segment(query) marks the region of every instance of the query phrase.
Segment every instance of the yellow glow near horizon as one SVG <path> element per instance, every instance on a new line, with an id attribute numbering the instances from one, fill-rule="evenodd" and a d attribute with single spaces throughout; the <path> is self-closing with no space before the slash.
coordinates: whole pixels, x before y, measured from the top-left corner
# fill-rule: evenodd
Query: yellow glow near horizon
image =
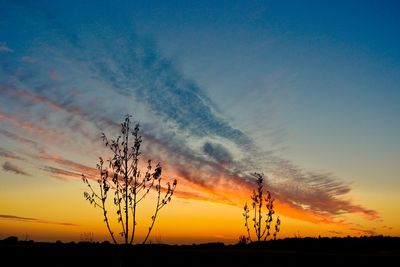
<path id="1" fill-rule="evenodd" d="M 93 208 L 83 197 L 84 185 L 78 180 L 64 182 L 54 179 L 49 179 L 46 186 L 27 188 L 12 192 L 2 189 L 0 197 L 0 209 L 2 214 L 13 214 L 29 218 L 37 218 L 38 221 L 28 221 L 0 218 L 0 239 L 14 234 L 23 240 L 27 235 L 30 239 L 52 241 L 60 240 L 65 241 L 80 241 L 84 233 L 92 233 L 96 241 L 110 240 L 103 219 L 101 210 Z M 161 210 L 150 238 L 150 242 L 181 243 L 217 242 L 236 243 L 240 235 L 246 235 L 242 213 L 242 207 L 213 202 L 178 198 L 174 198 L 171 203 Z M 356 235 L 357 233 L 348 229 L 353 227 L 342 223 L 324 223 L 305 219 L 281 203 L 277 203 L 276 210 L 282 221 L 281 231 L 278 236 L 279 238 L 299 236 L 337 236 Z M 141 242 L 146 232 L 154 208 L 152 200 L 152 196 L 139 208 L 138 227 L 136 242 Z M 398 235 L 396 224 L 392 229 L 386 228 L 380 228 L 375 232 L 386 235 Z M 356 215 L 349 216 L 355 221 L 359 221 L 371 228 L 378 228 L 381 223 L 372 222 L 368 224 L 363 219 Z M 112 220 L 114 231 L 118 233 L 116 222 Z M 393 215 L 388 212 L 388 218 L 394 222 Z M 380 198 L 382 203 L 376 203 L 377 206 L 384 205 L 384 199 Z M 60 223 L 69 223 L 75 225 L 64 225 Z"/>

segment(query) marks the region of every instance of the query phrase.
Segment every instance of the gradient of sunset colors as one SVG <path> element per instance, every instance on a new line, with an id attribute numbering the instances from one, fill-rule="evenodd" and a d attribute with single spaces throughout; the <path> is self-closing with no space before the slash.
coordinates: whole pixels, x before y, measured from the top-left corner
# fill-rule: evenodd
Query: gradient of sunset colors
<path id="1" fill-rule="evenodd" d="M 0 1 L 0 239 L 11 235 L 37 240 L 81 241 L 87 233 L 93 233 L 94 239 L 101 241 L 109 238 L 100 210 L 93 209 L 83 198 L 85 187 L 81 180 L 81 173 L 95 176 L 98 157 L 112 156 L 100 141 L 102 131 L 111 137 L 118 134 L 119 124 L 128 112 L 140 124 L 143 140 L 142 168 L 148 159 L 162 163 L 165 180 L 176 178 L 179 182 L 174 199 L 160 213 L 151 237 L 152 242 L 174 243 L 215 242 L 235 243 L 245 231 L 242 210 L 255 184 L 252 172 L 263 172 L 267 178 L 267 187 L 276 199 L 276 211 L 282 222 L 280 238 L 297 236 L 400 235 L 400 53 L 399 3 L 395 1 L 120 1 L 85 1 L 79 4 L 68 1 Z M 139 208 L 138 242 L 146 232 L 153 207 L 154 194 Z"/>

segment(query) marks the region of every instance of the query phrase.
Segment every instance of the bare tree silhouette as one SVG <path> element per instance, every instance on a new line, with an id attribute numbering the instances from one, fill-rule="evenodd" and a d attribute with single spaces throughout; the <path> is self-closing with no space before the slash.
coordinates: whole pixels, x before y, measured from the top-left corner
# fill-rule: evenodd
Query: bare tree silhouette
<path id="1" fill-rule="evenodd" d="M 107 210 L 109 191 L 113 191 L 113 204 L 117 209 L 116 213 L 118 222 L 122 231 L 119 233 L 124 239 L 124 244 L 133 244 L 137 222 L 137 207 L 145 197 L 149 194 L 152 189 L 156 190 L 157 196 L 154 213 L 151 218 L 151 224 L 143 241 L 143 245 L 149 237 L 157 217 L 159 210 L 170 202 L 177 184 L 177 179 L 173 181 L 172 186 L 168 181 L 164 187 L 161 184 L 162 167 L 158 163 L 153 170 L 151 163 L 148 159 L 146 171 L 143 176 L 139 168 L 140 154 L 141 156 L 140 148 L 142 139 L 139 133 L 139 124 L 136 124 L 131 130 L 131 115 L 126 115 L 123 123 L 121 123 L 121 134 L 115 139 L 108 139 L 104 133 L 102 133 L 102 139 L 106 147 L 109 147 L 114 155 L 105 163 L 102 157 L 99 158 L 99 164 L 96 165 L 99 172 L 99 177 L 97 180 L 99 187 L 98 191 L 94 189 L 86 176 L 82 173 L 82 180 L 89 187 L 89 192 L 84 192 L 85 198 L 92 204 L 103 211 L 104 220 L 113 242 L 118 243 L 110 224 L 109 217 Z"/>
<path id="2" fill-rule="evenodd" d="M 254 211 L 252 220 L 253 222 L 253 226 L 257 241 L 267 240 L 271 233 L 271 223 L 273 222 L 274 206 L 274 200 L 271 195 L 269 191 L 266 192 L 266 196 L 264 196 L 263 187 L 263 174 L 258 173 L 254 173 L 254 176 L 257 180 L 257 189 L 253 191 L 251 198 L 252 202 L 251 209 L 249 207 L 246 201 L 243 215 L 245 219 L 245 226 L 247 233 L 247 241 L 252 242 L 252 238 L 251 238 L 249 221 L 250 215 L 251 210 L 253 211 Z M 280 230 L 280 226 L 281 222 L 279 216 L 278 217 L 275 224 L 275 230 L 273 234 L 274 239 L 276 239 L 277 234 Z M 265 215 L 265 219 L 263 221 L 263 211 L 262 211 L 264 203 L 267 210 Z"/>

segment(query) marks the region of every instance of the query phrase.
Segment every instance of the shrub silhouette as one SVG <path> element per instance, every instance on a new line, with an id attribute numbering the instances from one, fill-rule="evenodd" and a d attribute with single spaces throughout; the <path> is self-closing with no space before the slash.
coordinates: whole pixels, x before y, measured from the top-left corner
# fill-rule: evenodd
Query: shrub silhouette
<path id="1" fill-rule="evenodd" d="M 253 226 L 257 241 L 267 240 L 271 233 L 271 223 L 273 222 L 274 208 L 274 200 L 271 195 L 269 191 L 266 192 L 266 196 L 264 196 L 263 187 L 263 175 L 259 173 L 254 173 L 254 176 L 257 180 L 257 189 L 253 191 L 251 198 L 252 202 L 251 208 L 254 213 L 252 220 L 253 222 Z M 252 242 L 250 231 L 249 221 L 250 215 L 250 209 L 246 201 L 244 208 L 244 212 L 243 215 L 245 219 L 245 226 L 247 233 L 247 241 Z M 280 230 L 280 226 L 281 222 L 278 215 L 275 225 L 275 230 L 273 234 L 273 238 L 276 239 L 277 234 Z M 263 221 L 263 207 L 265 201 L 265 207 L 267 210 L 265 215 L 265 219 Z"/>
<path id="2" fill-rule="evenodd" d="M 109 201 L 109 191 L 113 192 L 113 204 L 117 209 L 116 214 L 120 227 L 122 230 L 119 234 L 123 237 L 125 244 L 133 244 L 137 222 L 137 208 L 139 203 L 150 193 L 151 189 L 155 189 L 157 196 L 154 212 L 151 218 L 151 223 L 148 229 L 147 234 L 143 241 L 143 245 L 147 241 L 155 223 L 159 210 L 170 202 L 177 184 L 177 180 L 173 181 L 172 186 L 168 181 L 165 188 L 162 187 L 161 182 L 162 167 L 158 163 L 154 170 L 149 159 L 147 163 L 147 170 L 143 176 L 140 170 L 139 163 L 141 154 L 140 149 L 142 139 L 139 133 L 139 123 L 131 130 L 131 115 L 126 115 L 123 123 L 121 123 L 121 135 L 114 139 L 108 139 L 104 133 L 102 133 L 102 139 L 106 147 L 110 148 L 114 156 L 105 163 L 102 157 L 99 158 L 99 164 L 96 165 L 99 172 L 99 178 L 97 179 L 99 190 L 95 190 L 86 176 L 82 173 L 82 180 L 89 187 L 89 192 L 84 192 L 84 196 L 89 202 L 103 211 L 104 220 L 113 242 L 118 243 L 112 230 L 110 224 L 106 205 Z"/>

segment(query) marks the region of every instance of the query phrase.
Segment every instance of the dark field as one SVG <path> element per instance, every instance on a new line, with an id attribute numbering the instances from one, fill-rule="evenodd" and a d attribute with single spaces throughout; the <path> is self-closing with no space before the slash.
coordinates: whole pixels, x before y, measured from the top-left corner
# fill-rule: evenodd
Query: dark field
<path id="1" fill-rule="evenodd" d="M 183 246 L 157 244 L 149 245 L 138 245 L 130 247 L 111 245 L 107 243 L 41 243 L 29 241 L 19 241 L 12 239 L 0 241 L 0 248 L 1 266 L 110 266 L 301 266 L 340 266 L 352 264 L 359 266 L 400 266 L 400 238 L 390 237 L 364 237 L 360 238 L 294 238 L 243 245 L 225 245 L 221 243 L 213 243 Z"/>

